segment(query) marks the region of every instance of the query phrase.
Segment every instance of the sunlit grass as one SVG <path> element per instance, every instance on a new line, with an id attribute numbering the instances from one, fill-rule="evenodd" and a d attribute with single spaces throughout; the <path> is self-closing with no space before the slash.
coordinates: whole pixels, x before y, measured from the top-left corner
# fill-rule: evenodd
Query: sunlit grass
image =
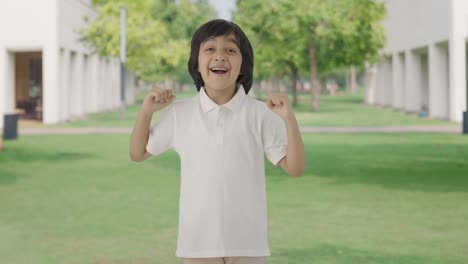
<path id="1" fill-rule="evenodd" d="M 272 256 L 268 258 L 268 264 L 339 263 L 415 263 L 467 263 L 468 229 L 468 138 L 461 135 L 403 134 L 361 134 L 345 135 L 309 134 L 304 136 L 307 152 L 307 169 L 302 178 L 293 178 L 270 164 L 266 164 L 269 225 L 269 238 Z M 174 264 L 179 263 L 175 255 L 177 232 L 179 187 L 179 160 L 176 153 L 169 152 L 141 163 L 130 163 L 128 156 L 129 135 L 51 136 L 20 136 L 19 141 L 5 141 L 5 152 L 0 153 L 0 257 L 2 263 L 155 263 Z"/>

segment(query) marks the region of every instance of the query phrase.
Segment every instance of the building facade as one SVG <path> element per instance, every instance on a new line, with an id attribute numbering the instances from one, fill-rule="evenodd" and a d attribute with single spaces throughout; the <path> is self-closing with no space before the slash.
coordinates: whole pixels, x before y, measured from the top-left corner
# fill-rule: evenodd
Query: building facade
<path id="1" fill-rule="evenodd" d="M 382 52 L 381 60 L 372 67 L 368 67 L 365 99 L 368 104 L 384 106 L 407 112 L 427 114 L 431 118 L 448 120 L 458 122 L 463 121 L 463 112 L 467 110 L 467 67 L 468 13 L 468 0 L 385 0 L 387 11 L 387 17 L 383 24 L 387 35 L 387 46 Z"/>
<path id="2" fill-rule="evenodd" d="M 0 126 L 3 126 L 3 119 L 5 114 L 20 113 L 20 118 L 37 120 L 45 124 L 60 123 L 90 113 L 118 108 L 121 104 L 120 93 L 120 65 L 119 58 L 104 58 L 93 52 L 80 42 L 79 30 L 85 26 L 84 17 L 94 18 L 98 15 L 91 5 L 91 0 L 16 0 L 14 1 L 2 1 L 0 9 Z M 134 102 L 135 75 L 127 71 L 126 78 L 126 105 Z"/>

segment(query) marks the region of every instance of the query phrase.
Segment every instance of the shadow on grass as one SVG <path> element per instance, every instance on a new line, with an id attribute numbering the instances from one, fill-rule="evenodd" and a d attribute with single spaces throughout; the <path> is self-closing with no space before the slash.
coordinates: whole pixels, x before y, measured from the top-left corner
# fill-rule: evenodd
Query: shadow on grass
<path id="1" fill-rule="evenodd" d="M 435 259 L 425 256 L 386 253 L 375 251 L 369 251 L 353 249 L 348 247 L 326 244 L 322 244 L 319 246 L 308 249 L 295 249 L 274 251 L 272 257 L 269 258 L 269 263 L 274 264 L 284 263 L 293 264 L 313 263 L 320 264 L 326 263 L 335 264 L 388 264 L 393 263 L 418 264 L 422 263 L 429 264 L 436 264 L 443 263 L 447 264 L 452 263 L 463 263 L 455 260 L 445 260 Z"/>
<path id="2" fill-rule="evenodd" d="M 37 149 L 20 147 L 11 147 L 6 150 L 0 156 L 0 164 L 4 162 L 38 162 L 54 162 L 75 161 L 85 159 L 91 159 L 96 157 L 96 155 L 92 153 L 75 152 L 71 151 L 53 152 L 41 149 Z"/>
<path id="3" fill-rule="evenodd" d="M 12 168 L 8 168 L 10 169 L 0 167 L 0 186 L 12 184 L 21 178 L 30 177 L 25 175 L 14 171 Z M 1 162 L 0 164 L 1 166 Z"/>
<path id="4" fill-rule="evenodd" d="M 464 145 L 447 144 L 442 146 L 433 144 L 411 143 L 393 144 L 383 143 L 378 144 L 354 145 L 350 147 L 343 144 L 321 144 L 307 153 L 307 174 L 332 179 L 332 184 L 344 184 L 361 183 L 375 185 L 390 189 L 415 190 L 427 192 L 468 192 L 468 150 Z"/>
<path id="5" fill-rule="evenodd" d="M 27 165 L 33 162 L 49 162 L 53 163 L 58 162 L 68 162 L 77 161 L 85 159 L 94 159 L 97 155 L 92 153 L 68 151 L 64 148 L 63 151 L 57 152 L 51 151 L 46 148 L 29 147 L 22 145 L 12 144 L 7 147 L 0 155 L 0 167 L 2 163 L 11 165 L 9 164 L 15 164 L 15 166 L 22 166 L 22 164 Z M 4 169 L 3 167 L 0 171 L 0 175 L 4 175 L 3 171 Z"/>
<path id="6" fill-rule="evenodd" d="M 79 161 L 85 159 L 93 159 L 97 156 L 95 154 L 78 152 L 55 152 L 34 148 L 29 148 L 14 146 L 10 146 L 0 154 L 0 185 L 6 185 L 14 183 L 20 178 L 29 177 L 35 172 L 31 171 L 29 174 L 19 173 L 16 167 L 22 167 L 27 166 L 31 163 L 35 162 L 46 163 L 73 162 Z M 9 164 L 7 169 L 4 164 Z"/>

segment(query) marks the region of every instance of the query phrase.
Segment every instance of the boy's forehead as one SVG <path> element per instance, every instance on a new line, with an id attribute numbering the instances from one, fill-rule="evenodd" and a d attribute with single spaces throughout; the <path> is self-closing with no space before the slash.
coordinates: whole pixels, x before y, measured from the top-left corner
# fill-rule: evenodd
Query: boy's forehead
<path id="1" fill-rule="evenodd" d="M 236 35 L 234 33 L 230 33 L 230 34 L 218 36 L 212 36 L 208 38 L 204 41 L 203 40 L 202 44 L 210 42 L 216 42 L 222 40 L 224 40 L 228 42 L 231 42 L 239 46 Z"/>

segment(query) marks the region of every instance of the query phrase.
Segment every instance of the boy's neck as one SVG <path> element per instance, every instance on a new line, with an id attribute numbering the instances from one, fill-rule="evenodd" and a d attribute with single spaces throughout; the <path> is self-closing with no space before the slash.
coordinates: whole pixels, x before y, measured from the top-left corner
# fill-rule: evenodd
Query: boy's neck
<path id="1" fill-rule="evenodd" d="M 230 101 L 234 96 L 236 92 L 236 88 L 234 85 L 234 87 L 222 90 L 218 90 L 212 89 L 205 87 L 205 92 L 212 101 L 219 105 L 222 105 Z"/>

